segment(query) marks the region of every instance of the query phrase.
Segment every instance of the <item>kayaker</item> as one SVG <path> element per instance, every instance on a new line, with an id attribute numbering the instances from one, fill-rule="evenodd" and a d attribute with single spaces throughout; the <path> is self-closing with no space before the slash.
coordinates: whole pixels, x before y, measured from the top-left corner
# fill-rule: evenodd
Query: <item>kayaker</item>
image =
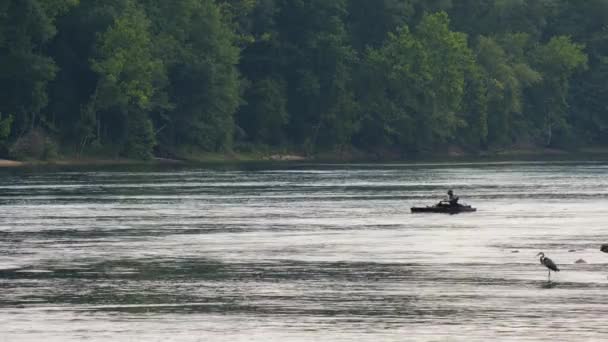
<path id="1" fill-rule="evenodd" d="M 449 189 L 447 193 L 448 195 L 448 199 L 450 206 L 458 206 L 459 197 L 454 194 L 453 190 Z"/>

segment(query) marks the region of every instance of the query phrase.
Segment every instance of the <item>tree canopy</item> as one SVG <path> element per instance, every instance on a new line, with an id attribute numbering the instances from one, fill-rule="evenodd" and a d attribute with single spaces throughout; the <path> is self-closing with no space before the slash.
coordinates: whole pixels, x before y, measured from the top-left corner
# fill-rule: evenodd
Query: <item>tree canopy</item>
<path id="1" fill-rule="evenodd" d="M 567 148 L 608 143 L 608 0 L 461 0 L 173 0 L 0 0 L 0 156 L 10 154 L 11 147 L 35 131 L 62 147 L 85 151 L 103 150 L 143 160 L 155 156 L 179 156 L 183 151 L 222 152 L 275 148 L 286 148 L 307 153 L 349 148 L 372 152 L 390 150 L 405 156 L 455 146 L 474 151 L 518 145 Z"/>

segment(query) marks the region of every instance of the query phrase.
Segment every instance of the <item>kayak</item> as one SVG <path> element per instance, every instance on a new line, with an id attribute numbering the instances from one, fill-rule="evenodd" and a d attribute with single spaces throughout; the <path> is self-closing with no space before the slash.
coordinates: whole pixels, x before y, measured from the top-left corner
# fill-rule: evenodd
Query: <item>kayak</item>
<path id="1" fill-rule="evenodd" d="M 444 213 L 453 214 L 469 212 L 475 212 L 478 210 L 468 205 L 447 206 L 445 205 L 434 205 L 436 206 L 418 207 L 412 207 L 411 210 L 412 213 Z"/>

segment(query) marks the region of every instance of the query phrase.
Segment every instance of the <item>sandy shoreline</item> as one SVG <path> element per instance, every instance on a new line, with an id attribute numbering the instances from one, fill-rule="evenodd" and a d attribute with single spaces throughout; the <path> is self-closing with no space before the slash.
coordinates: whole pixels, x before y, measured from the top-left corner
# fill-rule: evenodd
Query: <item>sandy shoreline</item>
<path id="1" fill-rule="evenodd" d="M 160 158 L 156 158 L 149 161 L 145 161 L 129 159 L 100 159 L 85 158 L 81 159 L 63 159 L 47 161 L 27 161 L 23 162 L 19 161 L 0 159 L 0 168 L 4 168 L 28 166 L 102 166 L 125 165 L 152 164 L 174 164 L 181 163 L 181 161 Z"/>
<path id="2" fill-rule="evenodd" d="M 10 160 L 0 159 L 0 167 L 14 167 L 23 166 L 24 164 L 24 163 L 17 161 Z"/>
<path id="3" fill-rule="evenodd" d="M 321 153 L 312 157 L 307 157 L 297 153 L 257 154 L 253 155 L 236 153 L 224 154 L 215 153 L 196 156 L 189 156 L 183 159 L 154 158 L 146 161 L 123 158 L 69 158 L 46 161 L 19 161 L 4 159 L 0 159 L 0 168 L 23 167 L 34 166 L 38 167 L 51 166 L 105 166 L 128 165 L 151 165 L 182 164 L 252 162 L 336 162 L 344 163 L 355 162 L 398 162 L 428 160 L 441 160 L 448 161 L 477 159 L 482 160 L 505 159 L 520 160 L 549 159 L 562 158 L 566 160 L 578 159 L 585 160 L 608 160 L 608 148 L 583 148 L 578 150 L 569 151 L 556 149 L 508 149 L 479 153 L 452 153 L 436 153 L 430 154 L 424 158 L 402 159 L 392 154 L 377 155 L 362 153 Z"/>

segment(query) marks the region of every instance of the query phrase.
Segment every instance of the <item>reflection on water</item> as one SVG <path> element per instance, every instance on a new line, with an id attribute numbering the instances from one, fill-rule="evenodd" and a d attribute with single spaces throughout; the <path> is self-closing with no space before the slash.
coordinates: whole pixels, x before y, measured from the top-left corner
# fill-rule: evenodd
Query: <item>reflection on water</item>
<path id="1" fill-rule="evenodd" d="M 503 163 L 499 164 L 369 165 L 315 165 L 246 170 L 228 169 L 204 169 L 73 171 L 36 172 L 19 170 L 1 171 L 0 181 L 0 341 L 392 341 L 415 340 L 446 341 L 531 340 L 602 340 L 608 338 L 608 296 L 608 255 L 599 252 L 600 243 L 608 243 L 608 163 Z M 455 188 L 460 196 L 480 210 L 476 213 L 459 215 L 409 214 L 409 206 L 430 204 L 449 188 Z M 541 250 L 563 269 L 547 283 L 547 272 L 535 256 Z M 588 264 L 574 264 L 581 257 Z"/>

